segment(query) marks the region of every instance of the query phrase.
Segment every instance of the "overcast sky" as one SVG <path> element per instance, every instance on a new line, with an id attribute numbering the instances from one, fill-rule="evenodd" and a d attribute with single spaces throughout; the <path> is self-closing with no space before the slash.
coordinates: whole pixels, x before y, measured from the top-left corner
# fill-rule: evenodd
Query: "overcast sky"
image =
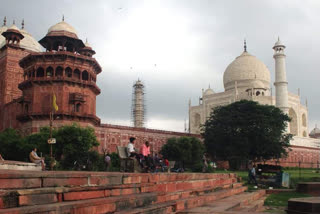
<path id="1" fill-rule="evenodd" d="M 26 1 L 12 0 L 0 0 L 0 17 L 6 16 L 10 25 L 14 19 L 19 26 L 24 17 L 26 30 L 39 40 L 45 36 L 49 27 L 59 22 L 64 14 L 66 22 L 73 26 L 78 32 L 78 37 L 85 41 L 86 37 L 97 54 L 95 56 L 104 70 L 98 77 L 98 84 L 102 92 L 97 99 L 97 115 L 101 118 L 103 123 L 130 125 L 130 114 L 133 82 L 139 78 L 144 82 L 146 89 L 147 127 L 158 129 L 184 131 L 184 121 L 188 119 L 188 100 L 191 99 L 193 104 L 197 104 L 202 88 L 207 89 L 209 83 L 215 92 L 224 91 L 222 78 L 226 68 L 243 50 L 243 38 L 247 39 L 248 52 L 257 57 L 265 63 L 271 72 L 272 81 L 274 81 L 274 64 L 272 47 L 276 41 L 278 36 L 286 46 L 287 64 L 287 76 L 290 92 L 297 93 L 297 88 L 301 89 L 301 103 L 308 99 L 309 115 L 309 131 L 318 123 L 320 125 L 319 97 L 320 69 L 320 1 L 302 0 L 241 0 L 137 0 L 54 0 L 30 0 Z"/>

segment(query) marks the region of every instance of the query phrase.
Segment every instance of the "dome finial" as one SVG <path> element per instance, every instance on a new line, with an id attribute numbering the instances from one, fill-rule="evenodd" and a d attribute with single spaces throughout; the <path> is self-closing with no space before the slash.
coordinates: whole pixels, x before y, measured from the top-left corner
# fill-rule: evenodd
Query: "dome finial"
<path id="1" fill-rule="evenodd" d="M 88 43 L 88 38 L 86 38 L 86 43 Z"/>
<path id="2" fill-rule="evenodd" d="M 64 15 L 63 13 L 62 21 L 64 21 Z"/>
<path id="3" fill-rule="evenodd" d="M 210 82 L 208 88 L 210 89 Z"/>
<path id="4" fill-rule="evenodd" d="M 248 52 L 247 51 L 246 39 L 244 39 L 244 52 Z"/>
<path id="5" fill-rule="evenodd" d="M 24 29 L 24 19 L 23 19 L 21 24 L 22 28 L 20 29 Z"/>
<path id="6" fill-rule="evenodd" d="M 15 20 L 13 20 L 13 25 L 15 25 Z"/>
<path id="7" fill-rule="evenodd" d="M 7 22 L 6 16 L 5 15 L 3 22 L 3 26 L 6 26 L 6 22 Z"/>

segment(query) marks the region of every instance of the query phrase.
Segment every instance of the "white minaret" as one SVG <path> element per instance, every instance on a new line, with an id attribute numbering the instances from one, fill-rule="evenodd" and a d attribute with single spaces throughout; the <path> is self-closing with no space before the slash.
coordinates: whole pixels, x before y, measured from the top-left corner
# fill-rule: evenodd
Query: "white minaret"
<path id="1" fill-rule="evenodd" d="M 142 128 L 144 125 L 144 116 L 145 112 L 144 99 L 144 86 L 142 82 L 138 79 L 133 86 L 133 97 L 132 108 L 132 112 L 134 127 L 137 127 Z"/>
<path id="2" fill-rule="evenodd" d="M 276 107 L 280 108 L 284 113 L 288 114 L 289 109 L 288 102 L 288 84 L 286 76 L 286 64 L 285 60 L 286 56 L 284 52 L 285 47 L 278 38 L 278 40 L 275 44 L 273 48 L 274 50 L 274 54 L 273 56 L 275 60 L 275 81 L 274 83 L 275 87 Z"/>

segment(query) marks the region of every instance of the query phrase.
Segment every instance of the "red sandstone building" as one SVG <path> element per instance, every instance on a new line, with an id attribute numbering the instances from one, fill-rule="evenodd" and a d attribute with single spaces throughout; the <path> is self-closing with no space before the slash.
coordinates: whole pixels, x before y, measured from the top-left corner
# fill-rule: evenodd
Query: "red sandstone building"
<path id="1" fill-rule="evenodd" d="M 96 96 L 100 94 L 100 89 L 96 84 L 97 76 L 102 70 L 100 65 L 93 56 L 95 52 L 88 44 L 79 39 L 74 28 L 67 23 L 62 21 L 50 27 L 47 34 L 38 43 L 24 28 L 24 23 L 21 30 L 14 24 L 7 29 L 5 20 L 3 25 L 0 29 L 0 79 L 0 131 L 10 127 L 17 129 L 24 135 L 36 132 L 42 127 L 49 125 L 49 116 L 52 105 L 52 95 L 55 94 L 59 108 L 55 115 L 54 125 L 58 127 L 76 122 L 83 126 L 91 126 L 95 128 L 100 145 L 99 150 L 116 151 L 116 145 L 126 145 L 130 136 L 135 136 L 138 140 L 138 145 L 148 139 L 152 143 L 154 151 L 158 151 L 169 137 L 189 135 L 184 133 L 112 125 L 108 124 L 101 124 L 100 120 L 96 115 Z"/>
<path id="2" fill-rule="evenodd" d="M 44 126 L 49 126 L 49 116 L 52 105 L 52 94 L 56 95 L 59 108 L 55 115 L 54 126 L 58 127 L 76 122 L 83 126 L 90 126 L 94 128 L 100 144 L 99 148 L 100 152 L 108 150 L 112 152 L 116 150 L 117 145 L 126 146 L 129 138 L 134 135 L 137 139 L 137 147 L 146 140 L 152 142 L 153 151 L 158 152 L 169 137 L 188 136 L 200 136 L 183 133 L 113 125 L 101 123 L 100 119 L 96 116 L 96 96 L 100 94 L 100 90 L 96 83 L 98 74 L 102 72 L 102 68 L 93 56 L 96 52 L 86 43 L 79 39 L 74 28 L 67 23 L 62 21 L 49 28 L 48 32 L 38 43 L 24 28 L 23 22 L 21 30 L 14 24 L 7 29 L 6 24 L 6 19 L 0 30 L 0 131 L 10 127 L 18 130 L 24 135 L 37 132 Z M 281 161 L 285 165 L 292 166 L 286 162 L 309 162 L 315 164 L 319 161 L 319 149 L 308 147 L 302 148 L 293 146 L 288 158 Z M 304 167 L 310 167 L 310 163 Z"/>

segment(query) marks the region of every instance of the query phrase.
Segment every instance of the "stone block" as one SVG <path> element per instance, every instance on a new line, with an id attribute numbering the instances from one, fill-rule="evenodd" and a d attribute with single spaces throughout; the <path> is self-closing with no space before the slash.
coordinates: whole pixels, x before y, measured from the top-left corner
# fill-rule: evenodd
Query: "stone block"
<path id="1" fill-rule="evenodd" d="M 1 189 L 13 189 L 30 188 L 36 188 L 41 187 L 41 178 L 22 178 L 20 179 L 0 179 L 0 185 Z"/>
<path id="2" fill-rule="evenodd" d="M 54 203 L 58 202 L 57 195 L 55 194 L 39 194 L 35 195 L 23 195 L 18 197 L 19 202 L 19 206 L 28 206 L 32 205 L 47 204 Z"/>
<path id="3" fill-rule="evenodd" d="M 77 186 L 88 185 L 88 178 L 79 177 L 63 178 L 52 178 L 48 177 L 50 178 L 43 178 L 43 187 L 48 187 L 65 186 Z"/>
<path id="4" fill-rule="evenodd" d="M 102 198 L 105 197 L 105 191 L 103 190 L 99 190 L 101 191 L 90 191 L 72 192 L 68 192 L 63 194 L 64 201 L 72 201 L 88 199 L 98 198 Z"/>

